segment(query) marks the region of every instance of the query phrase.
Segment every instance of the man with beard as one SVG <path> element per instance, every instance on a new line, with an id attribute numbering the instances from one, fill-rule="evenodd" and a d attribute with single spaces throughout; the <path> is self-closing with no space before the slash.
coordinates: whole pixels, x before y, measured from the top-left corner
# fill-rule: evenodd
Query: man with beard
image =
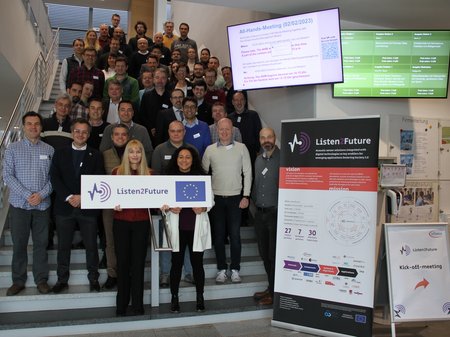
<path id="1" fill-rule="evenodd" d="M 261 305 L 273 305 L 274 283 L 277 222 L 278 191 L 280 156 L 280 150 L 275 144 L 276 138 L 274 130 L 270 128 L 262 128 L 259 134 L 259 141 L 263 151 L 256 159 L 255 164 L 255 175 L 252 194 L 252 198 L 256 206 L 255 222 L 254 222 L 258 245 L 260 255 L 263 261 L 268 278 L 269 286 L 265 291 L 254 293 L 254 298 Z"/>

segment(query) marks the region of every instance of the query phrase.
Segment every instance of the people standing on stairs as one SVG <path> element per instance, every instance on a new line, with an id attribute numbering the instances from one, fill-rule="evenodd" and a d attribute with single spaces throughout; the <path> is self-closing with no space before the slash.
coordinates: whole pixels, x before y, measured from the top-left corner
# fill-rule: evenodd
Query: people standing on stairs
<path id="1" fill-rule="evenodd" d="M 55 151 L 50 172 L 51 182 L 56 194 L 54 209 L 58 239 L 57 272 L 58 280 L 51 290 L 56 294 L 68 288 L 68 282 L 70 275 L 70 262 L 72 242 L 75 228 L 79 227 L 86 251 L 86 261 L 90 286 L 90 291 L 100 291 L 98 267 L 99 261 L 97 243 L 97 220 L 100 210 L 81 208 L 81 175 L 100 175 L 104 173 L 103 159 L 100 152 L 88 146 L 87 141 L 90 134 L 91 127 L 88 121 L 84 119 L 75 119 L 71 125 L 71 129 L 73 140 L 72 144 Z"/>
<path id="2" fill-rule="evenodd" d="M 231 120 L 224 118 L 218 122 L 219 141 L 208 146 L 203 156 L 202 163 L 204 170 L 212 173 L 212 187 L 214 194 L 215 205 L 212 211 L 214 242 L 218 271 L 215 283 L 224 284 L 228 278 L 227 270 L 228 268 L 225 251 L 225 240 L 229 235 L 231 260 L 230 269 L 230 277 L 232 283 L 240 283 L 241 239 L 240 235 L 241 217 L 242 210 L 249 206 L 249 198 L 251 189 L 252 173 L 250 157 L 247 149 L 244 144 L 234 141 L 232 131 L 233 126 Z"/>
<path id="3" fill-rule="evenodd" d="M 68 77 L 72 70 L 82 65 L 83 61 L 82 55 L 85 47 L 83 39 L 79 38 L 73 40 L 72 47 L 73 45 L 73 53 L 71 57 L 65 58 L 62 62 L 61 69 L 59 77 L 59 86 L 61 92 L 66 92 L 67 87 L 67 83 Z"/>
<path id="4" fill-rule="evenodd" d="M 54 150 L 51 146 L 41 141 L 40 136 L 42 129 L 42 117 L 33 110 L 24 114 L 22 121 L 24 136 L 22 140 L 9 145 L 5 152 L 3 167 L 3 178 L 10 191 L 9 196 L 10 207 L 8 217 L 13 244 L 13 255 L 11 268 L 13 285 L 7 290 L 7 296 L 16 295 L 26 288 L 28 256 L 27 249 L 29 237 L 31 232 L 33 243 L 33 275 L 38 291 L 42 294 L 47 294 L 50 290 L 47 282 L 49 271 L 47 251 L 48 235 L 48 226 L 50 219 L 50 208 L 51 204 L 50 197 L 52 190 L 49 173 Z"/>
<path id="5" fill-rule="evenodd" d="M 67 93 L 62 93 L 57 96 L 55 101 L 53 114 L 49 117 L 42 120 L 42 127 L 41 140 L 53 147 L 55 150 L 69 146 L 72 142 L 72 136 L 70 129 L 71 120 L 69 116 L 72 105 L 72 97 Z M 53 206 L 50 210 L 50 218 L 51 220 L 48 227 L 49 232 L 48 235 L 48 249 L 53 249 L 54 245 L 55 219 L 53 210 Z M 55 192 L 53 192 L 51 196 L 51 204 L 54 204 L 55 196 Z"/>
<path id="6" fill-rule="evenodd" d="M 205 274 L 203 266 L 203 260 L 204 250 L 211 248 L 211 237 L 209 220 L 206 207 L 197 207 L 189 208 L 171 207 L 168 205 L 163 205 L 160 210 L 165 213 L 168 225 L 169 236 L 172 246 L 172 264 L 170 272 L 171 306 L 171 312 L 176 313 L 180 311 L 179 298 L 179 288 L 185 252 L 188 246 L 192 266 L 196 289 L 196 310 L 200 312 L 205 311 L 204 299 L 203 295 L 205 280 Z M 173 154 L 166 169 L 166 173 L 170 175 L 205 175 L 198 152 L 192 146 L 180 146 Z"/>
<path id="7" fill-rule="evenodd" d="M 115 288 L 117 284 L 117 259 L 115 253 L 113 230 L 113 217 L 114 211 L 111 209 L 103 209 L 102 212 L 103 221 L 105 232 L 106 245 L 105 252 L 106 256 L 107 274 L 108 276 L 106 282 L 103 284 L 102 289 L 110 290 Z M 112 125 L 111 137 L 112 143 L 112 147 L 104 151 L 103 154 L 105 170 L 106 174 L 111 174 L 113 169 L 118 166 L 119 166 L 122 160 L 126 145 L 129 139 L 129 130 L 126 124 L 119 124 Z"/>
<path id="8" fill-rule="evenodd" d="M 263 261 L 268 280 L 269 285 L 267 289 L 261 292 L 256 292 L 253 297 L 261 305 L 273 305 L 274 285 L 277 220 L 278 193 L 279 181 L 280 151 L 275 144 L 276 138 L 274 130 L 270 128 L 262 128 L 259 134 L 259 141 L 263 152 L 256 157 L 255 166 L 255 176 L 252 193 L 252 199 L 255 203 L 256 209 L 254 224 L 257 241 L 260 255 Z"/>
<path id="9" fill-rule="evenodd" d="M 140 315 L 144 314 L 143 298 L 144 288 L 144 277 L 145 261 L 147 252 L 150 227 L 149 223 L 150 217 L 148 209 L 122 209 L 118 204 L 114 209 L 114 213 L 113 228 L 115 251 L 117 259 L 117 282 L 116 315 L 125 317 L 131 296 L 131 308 L 133 315 Z M 113 169 L 112 175 L 150 175 L 152 170 L 148 168 L 144 147 L 141 142 L 135 139 L 128 141 L 120 166 Z"/>

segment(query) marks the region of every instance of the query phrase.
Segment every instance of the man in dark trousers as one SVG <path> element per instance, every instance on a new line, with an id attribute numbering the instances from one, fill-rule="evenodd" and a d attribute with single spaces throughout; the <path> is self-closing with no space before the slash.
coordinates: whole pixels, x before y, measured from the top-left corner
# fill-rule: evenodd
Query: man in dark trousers
<path id="1" fill-rule="evenodd" d="M 98 267 L 99 261 L 97 242 L 97 217 L 101 210 L 81 209 L 81 175 L 99 175 L 104 174 L 103 158 L 100 152 L 88 146 L 87 141 L 90 135 L 91 127 L 88 121 L 80 118 L 73 121 L 71 127 L 73 141 L 71 145 L 60 149 L 55 152 L 50 173 L 52 185 L 56 193 L 54 209 L 58 239 L 57 272 L 58 279 L 52 290 L 56 294 L 68 288 L 68 283 L 70 272 L 70 262 L 71 248 L 75 227 L 79 226 L 84 245 L 86 249 L 86 259 L 90 291 L 100 291 Z"/>

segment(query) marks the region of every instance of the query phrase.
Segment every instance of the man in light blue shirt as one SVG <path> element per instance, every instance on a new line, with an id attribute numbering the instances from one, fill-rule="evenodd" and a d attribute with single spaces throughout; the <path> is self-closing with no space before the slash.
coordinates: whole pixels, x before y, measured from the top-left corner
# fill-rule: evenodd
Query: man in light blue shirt
<path id="1" fill-rule="evenodd" d="M 50 181 L 49 172 L 54 151 L 53 147 L 41 141 L 40 136 L 42 129 L 42 117 L 34 111 L 29 111 L 22 117 L 24 139 L 18 142 L 12 143 L 7 149 L 5 153 L 3 176 L 4 180 L 10 191 L 9 200 L 10 204 L 9 221 L 13 243 L 12 276 L 13 284 L 7 291 L 7 296 L 12 296 L 17 294 L 25 288 L 27 277 L 27 249 L 29 236 L 31 231 L 33 242 L 33 276 L 39 292 L 46 295 L 50 290 L 47 283 L 49 270 L 48 264 L 47 251 L 50 198 L 52 187 Z"/>

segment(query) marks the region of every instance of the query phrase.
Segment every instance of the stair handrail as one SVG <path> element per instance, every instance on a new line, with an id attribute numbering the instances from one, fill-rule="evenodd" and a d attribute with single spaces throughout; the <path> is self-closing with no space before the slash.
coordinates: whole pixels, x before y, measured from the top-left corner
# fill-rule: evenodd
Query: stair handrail
<path id="1" fill-rule="evenodd" d="M 164 212 L 161 212 L 163 231 L 162 235 L 164 236 L 161 238 L 159 238 L 159 235 L 156 235 L 156 230 L 153 221 L 152 215 L 150 209 L 148 209 L 149 219 L 150 224 L 151 236 L 154 251 L 159 252 L 169 251 L 170 253 L 172 250 L 172 245 L 170 237 L 168 231 L 168 227 L 167 218 Z M 167 242 L 167 246 L 165 246 L 164 242 Z"/>
<path id="2" fill-rule="evenodd" d="M 50 80 L 54 75 L 55 68 L 54 65 L 58 58 L 59 29 L 53 31 L 54 35 L 53 40 L 46 56 L 40 50 L 38 53 L 31 69 L 25 81 L 16 103 L 7 124 L 0 137 L 0 237 L 3 232 L 3 228 L 5 221 L 8 208 L 7 199 L 9 192 L 3 180 L 3 164 L 5 151 L 8 145 L 23 138 L 22 122 L 21 121 L 23 115 L 28 111 L 32 110 L 37 111 L 42 100 Z"/>

